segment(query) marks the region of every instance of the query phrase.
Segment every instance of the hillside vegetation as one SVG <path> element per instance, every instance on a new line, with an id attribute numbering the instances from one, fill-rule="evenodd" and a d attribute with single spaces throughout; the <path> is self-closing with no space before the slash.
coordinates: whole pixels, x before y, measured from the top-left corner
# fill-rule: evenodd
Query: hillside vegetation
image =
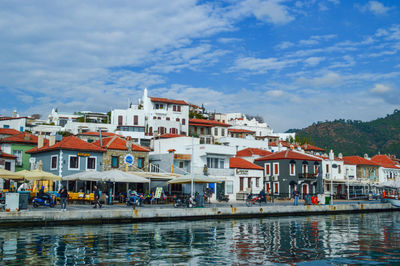
<path id="1" fill-rule="evenodd" d="M 395 110 L 393 114 L 387 115 L 386 117 L 367 122 L 340 119 L 340 120 L 325 122 L 319 122 L 301 130 L 289 130 L 296 131 L 296 138 L 302 142 L 306 142 L 327 149 L 333 149 L 336 153 L 340 152 L 346 155 L 362 155 L 366 153 L 370 155 L 374 155 L 378 153 L 385 154 L 387 153 L 394 154 L 398 157 L 400 156 L 400 110 Z"/>

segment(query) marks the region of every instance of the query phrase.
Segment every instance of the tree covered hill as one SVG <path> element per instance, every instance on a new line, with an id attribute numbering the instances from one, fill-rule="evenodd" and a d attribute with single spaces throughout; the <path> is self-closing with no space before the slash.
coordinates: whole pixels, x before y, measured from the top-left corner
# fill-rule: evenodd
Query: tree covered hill
<path id="1" fill-rule="evenodd" d="M 296 140 L 301 143 L 305 142 L 327 149 L 333 149 L 336 153 L 340 152 L 346 155 L 362 155 L 366 153 L 373 156 L 379 152 L 382 154 L 390 153 L 400 157 L 400 110 L 395 110 L 393 114 L 388 115 L 384 118 L 379 118 L 372 121 L 366 122 L 342 119 L 328 122 L 319 122 L 301 130 L 290 129 L 290 132 L 296 132 Z"/>

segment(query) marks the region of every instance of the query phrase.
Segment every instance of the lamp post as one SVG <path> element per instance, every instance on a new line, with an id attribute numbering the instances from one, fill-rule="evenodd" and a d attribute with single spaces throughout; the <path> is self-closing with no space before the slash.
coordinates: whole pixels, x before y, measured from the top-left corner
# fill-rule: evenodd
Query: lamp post
<path id="1" fill-rule="evenodd" d="M 193 160 L 194 148 L 193 135 L 191 138 L 192 142 L 191 157 L 191 195 L 193 198 L 194 192 L 194 177 Z"/>
<path id="2" fill-rule="evenodd" d="M 347 185 L 347 199 L 348 201 L 350 199 L 349 194 L 349 190 L 350 192 L 349 187 L 349 180 L 348 173 L 348 169 L 346 169 L 346 173 Z"/>
<path id="3" fill-rule="evenodd" d="M 332 163 L 334 159 L 334 154 L 332 150 L 331 149 L 329 153 L 330 169 L 330 179 L 331 183 L 330 188 L 330 205 L 333 205 L 333 176 L 332 171 L 333 171 L 332 167 Z"/>

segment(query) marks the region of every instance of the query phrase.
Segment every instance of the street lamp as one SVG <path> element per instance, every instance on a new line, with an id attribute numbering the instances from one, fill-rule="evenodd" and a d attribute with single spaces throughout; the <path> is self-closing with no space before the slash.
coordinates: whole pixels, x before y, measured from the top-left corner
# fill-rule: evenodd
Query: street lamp
<path id="1" fill-rule="evenodd" d="M 333 176 L 332 171 L 333 171 L 332 167 L 332 163 L 334 159 L 334 155 L 333 150 L 330 150 L 329 154 L 330 168 L 330 178 L 331 182 L 330 189 L 330 205 L 333 205 Z"/>

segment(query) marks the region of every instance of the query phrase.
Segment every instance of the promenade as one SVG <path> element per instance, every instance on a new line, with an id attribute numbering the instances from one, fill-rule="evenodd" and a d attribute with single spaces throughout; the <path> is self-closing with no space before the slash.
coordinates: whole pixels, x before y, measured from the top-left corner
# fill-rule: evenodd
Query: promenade
<path id="1" fill-rule="evenodd" d="M 174 208 L 172 204 L 164 205 L 146 205 L 134 208 L 123 205 L 105 205 L 100 209 L 93 209 L 91 205 L 69 205 L 66 211 L 61 211 L 57 205 L 55 208 L 39 208 L 35 209 L 30 206 L 28 210 L 24 210 L 17 212 L 0 212 L 0 226 L 44 226 L 70 224 L 92 224 L 113 223 L 146 222 L 157 222 L 179 220 L 192 220 L 213 219 L 236 218 L 267 217 L 282 216 L 313 215 L 322 215 L 352 213 L 391 211 L 398 211 L 388 203 L 383 203 L 379 201 L 337 202 L 333 205 L 302 205 L 294 206 L 292 202 L 282 201 L 281 202 L 257 204 L 248 208 L 244 203 L 238 203 L 232 204 L 226 203 L 206 204 L 205 207 L 191 208 Z"/>

